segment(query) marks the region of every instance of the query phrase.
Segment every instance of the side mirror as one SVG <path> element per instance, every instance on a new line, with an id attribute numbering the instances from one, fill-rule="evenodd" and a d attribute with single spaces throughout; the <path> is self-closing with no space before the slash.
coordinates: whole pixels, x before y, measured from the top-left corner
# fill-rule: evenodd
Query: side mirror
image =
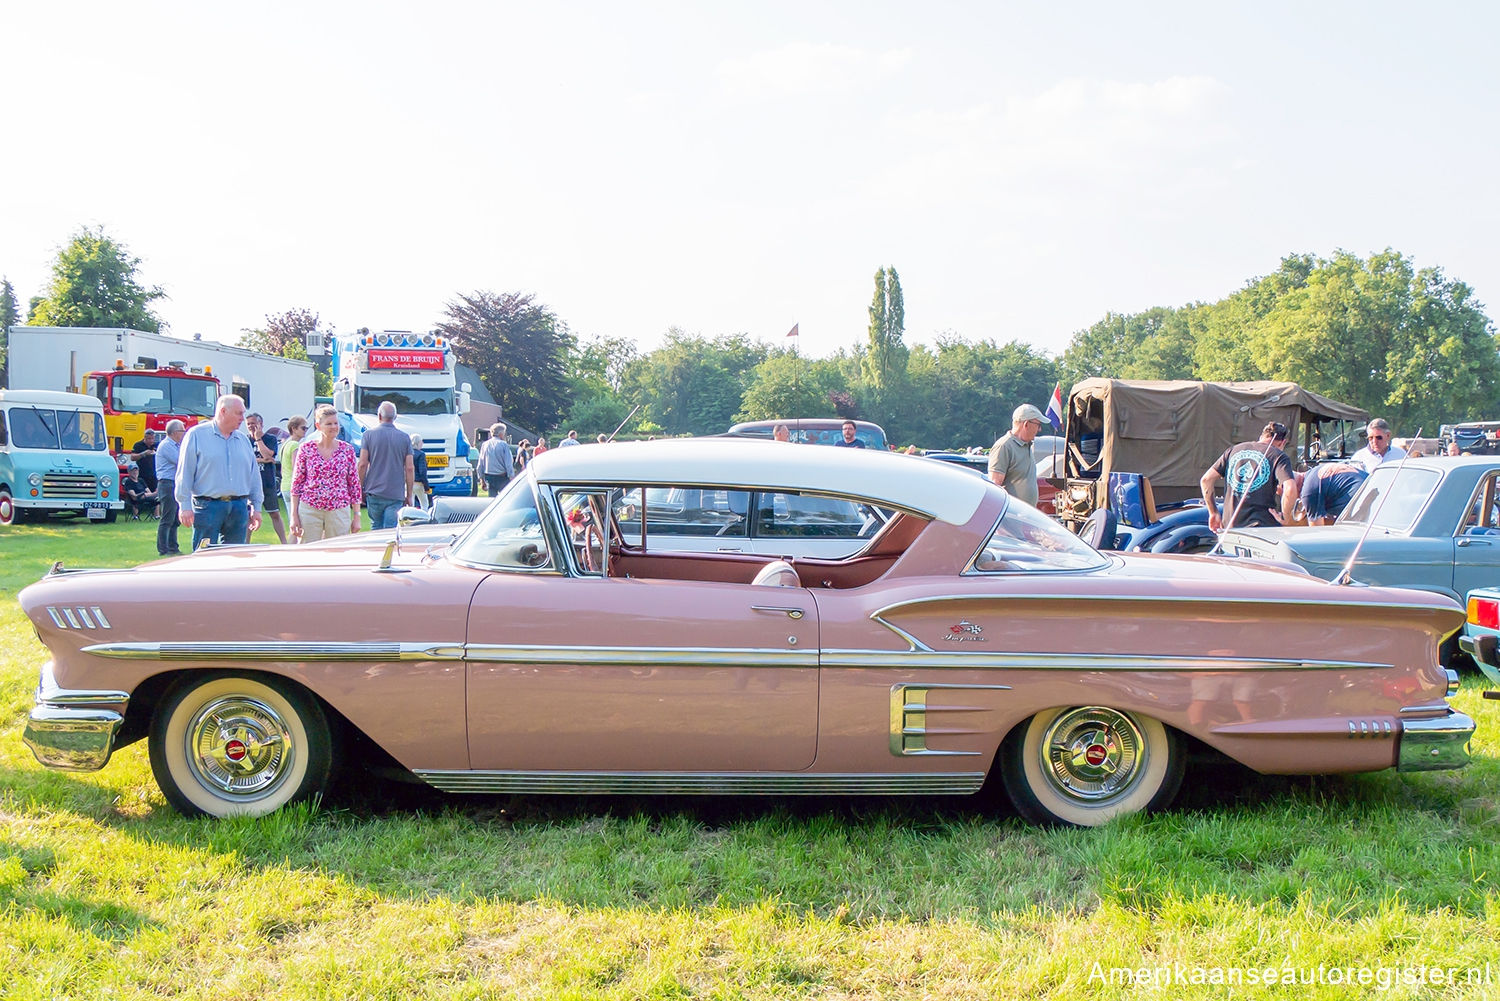
<path id="1" fill-rule="evenodd" d="M 347 386 L 336 388 L 333 395 L 333 404 L 335 409 L 343 413 L 352 412 L 353 396 L 352 388 Z"/>
<path id="2" fill-rule="evenodd" d="M 461 415 L 466 414 L 470 411 L 471 405 L 471 398 L 469 390 L 469 384 L 465 383 L 463 388 L 456 395 L 455 407 L 457 414 Z"/>

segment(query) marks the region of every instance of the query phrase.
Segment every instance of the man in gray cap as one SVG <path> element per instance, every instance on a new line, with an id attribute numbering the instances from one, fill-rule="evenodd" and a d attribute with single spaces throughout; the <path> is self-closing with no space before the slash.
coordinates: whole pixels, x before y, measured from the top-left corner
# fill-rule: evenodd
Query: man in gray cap
<path id="1" fill-rule="evenodd" d="M 1013 411 L 1012 430 L 996 441 L 990 451 L 988 473 L 992 482 L 1006 490 L 1012 496 L 1034 507 L 1038 501 L 1037 471 L 1033 449 L 1033 443 L 1044 422 L 1043 413 L 1032 404 L 1022 404 Z"/>

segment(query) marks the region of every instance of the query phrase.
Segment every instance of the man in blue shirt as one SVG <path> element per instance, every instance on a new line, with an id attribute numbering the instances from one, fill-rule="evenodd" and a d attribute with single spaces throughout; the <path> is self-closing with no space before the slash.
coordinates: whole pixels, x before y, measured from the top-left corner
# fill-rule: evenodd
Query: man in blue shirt
<path id="1" fill-rule="evenodd" d="M 1315 466 L 1305 474 L 1300 493 L 1300 499 L 1311 525 L 1331 525 L 1347 506 L 1369 475 L 1363 466 L 1352 463 L 1329 463 Z"/>
<path id="2" fill-rule="evenodd" d="M 186 432 L 185 423 L 177 418 L 167 423 L 165 438 L 157 445 L 154 458 L 160 504 L 160 517 L 157 534 L 157 549 L 159 555 L 164 556 L 180 554 L 177 532 L 179 522 L 179 508 L 175 493 L 175 483 L 181 444 Z"/>
<path id="3" fill-rule="evenodd" d="M 247 406 L 239 396 L 231 394 L 219 397 L 213 419 L 194 426 L 183 439 L 178 460 L 176 495 L 182 524 L 194 529 L 192 548 L 196 550 L 205 539 L 218 543 L 243 544 L 260 525 L 263 490 L 253 445 L 242 429 Z"/>

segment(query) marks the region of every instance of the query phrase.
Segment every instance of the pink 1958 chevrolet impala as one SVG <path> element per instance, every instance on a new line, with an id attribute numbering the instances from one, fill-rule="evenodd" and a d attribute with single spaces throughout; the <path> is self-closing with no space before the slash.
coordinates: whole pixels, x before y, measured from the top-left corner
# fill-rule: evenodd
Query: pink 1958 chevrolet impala
<path id="1" fill-rule="evenodd" d="M 1265 774 L 1460 768 L 1474 723 L 1445 702 L 1457 680 L 1437 664 L 1437 645 L 1465 616 L 1449 599 L 1408 590 L 1332 586 L 1295 571 L 1237 560 L 1099 553 L 972 473 L 909 457 L 752 441 L 701 440 L 561 448 L 538 458 L 461 538 L 437 547 L 363 535 L 305 547 L 225 547 L 123 571 L 53 571 L 19 599 L 50 652 L 24 738 L 46 766 L 101 769 L 114 749 L 145 736 L 154 773 L 169 802 L 184 813 L 261 814 L 320 792 L 364 736 L 425 782 L 445 791 L 571 793 L 972 794 L 993 774 L 1028 819 L 1086 825 L 1168 804 L 1183 781 L 1185 748 L 1197 740 Z M 894 512 L 854 556 L 833 559 L 653 548 L 653 535 L 754 518 L 757 539 L 797 541 L 868 529 L 840 515 L 853 504 Z"/>

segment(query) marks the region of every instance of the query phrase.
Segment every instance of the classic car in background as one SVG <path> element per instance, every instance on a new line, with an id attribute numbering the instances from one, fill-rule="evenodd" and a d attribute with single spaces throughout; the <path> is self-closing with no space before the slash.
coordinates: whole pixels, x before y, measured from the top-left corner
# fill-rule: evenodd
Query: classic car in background
<path id="1" fill-rule="evenodd" d="M 1222 552 L 1299 564 L 1317 577 L 1331 580 L 1340 574 L 1358 546 L 1358 557 L 1350 572 L 1355 582 L 1420 589 L 1444 595 L 1462 604 L 1473 589 L 1500 581 L 1500 457 L 1444 457 L 1407 460 L 1379 465 L 1334 524 L 1320 527 L 1234 528 L 1221 534 Z"/>
<path id="2" fill-rule="evenodd" d="M 831 445 L 842 440 L 843 418 L 789 418 L 746 422 L 735 424 L 725 433 L 730 436 L 755 438 L 765 440 L 772 439 L 775 427 L 784 424 L 788 427 L 791 443 Z M 887 440 L 883 427 L 872 422 L 855 420 L 855 437 L 866 449 L 887 450 Z"/>
<path id="3" fill-rule="evenodd" d="M 43 765 L 84 771 L 104 767 L 113 751 L 143 737 L 166 800 L 186 814 L 262 814 L 321 792 L 353 754 L 383 753 L 438 790 L 500 793 L 973 794 L 992 778 L 1030 820 L 1087 825 L 1169 804 L 1183 779 L 1187 748 L 1197 741 L 1265 774 L 1441 769 L 1465 765 L 1473 722 L 1446 703 L 1456 678 L 1436 664 L 1438 641 L 1461 626 L 1462 612 L 1440 595 L 1381 588 L 1333 588 L 1302 573 L 1234 560 L 1102 553 L 972 473 L 896 454 L 715 439 L 553 450 L 537 458 L 453 544 L 432 549 L 357 534 L 315 546 L 223 546 L 126 570 L 53 570 L 18 601 L 50 652 L 24 736 Z M 733 490 L 866 505 L 895 512 L 855 555 L 832 559 L 687 552 L 656 545 L 657 504 L 669 515 L 678 492 Z"/>
<path id="4" fill-rule="evenodd" d="M 1473 660 L 1493 686 L 1500 690 L 1500 586 L 1474 588 L 1470 591 L 1467 601 L 1467 618 L 1459 643 L 1460 649 Z M 1485 692 L 1485 698 L 1500 699 L 1500 691 Z"/>

